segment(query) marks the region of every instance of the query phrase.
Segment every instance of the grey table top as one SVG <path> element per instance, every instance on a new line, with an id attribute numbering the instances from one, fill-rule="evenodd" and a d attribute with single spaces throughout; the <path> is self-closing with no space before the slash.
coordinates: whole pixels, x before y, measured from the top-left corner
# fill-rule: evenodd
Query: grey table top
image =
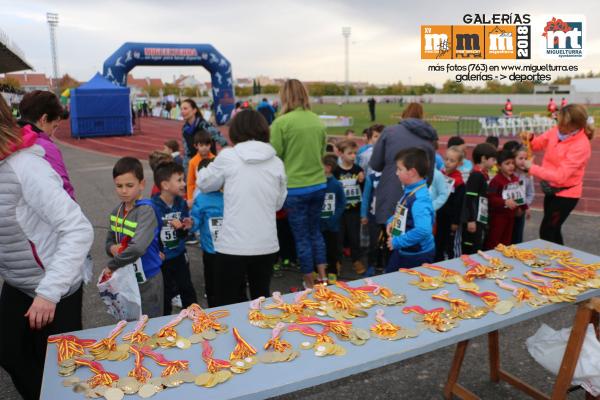
<path id="1" fill-rule="evenodd" d="M 416 338 L 393 341 L 382 340 L 373 336 L 364 346 L 355 346 L 348 342 L 336 341 L 348 350 L 345 356 L 316 357 L 312 350 L 301 350 L 301 355 L 293 361 L 273 364 L 258 364 L 245 374 L 235 375 L 231 380 L 211 388 L 200 387 L 193 384 L 184 384 L 174 389 L 167 389 L 155 395 L 153 399 L 205 398 L 218 399 L 262 399 L 295 391 L 407 359 L 542 315 L 563 308 L 565 303 L 533 308 L 528 305 L 513 309 L 509 314 L 499 315 L 490 312 L 484 318 L 460 321 L 459 326 L 449 332 L 439 333 L 424 331 Z M 372 280 L 408 297 L 405 306 L 418 305 L 428 309 L 443 306 L 448 307 L 447 303 L 431 299 L 439 290 L 421 290 L 408 283 L 416 278 L 404 273 L 396 272 L 375 277 Z M 81 399 L 84 395 L 75 393 L 61 384 L 63 378 L 58 375 L 57 350 L 55 345 L 48 345 L 41 395 L 40 399 Z M 220 308 L 229 310 L 231 315 L 219 321 L 237 328 L 244 339 L 262 353 L 262 347 L 270 337 L 272 331 L 251 326 L 247 321 L 248 302 Z M 402 314 L 402 306 L 376 306 L 368 310 L 368 317 L 352 319 L 353 325 L 368 330 L 375 321 L 375 310 L 384 309 L 386 318 L 394 323 L 408 328 L 414 327 L 413 314 Z M 202 345 L 196 344 L 186 350 L 174 348 L 160 350 L 168 360 L 189 360 L 191 373 L 198 374 L 206 372 L 206 366 L 201 357 Z M 587 263 L 600 262 L 600 257 L 540 240 L 520 244 L 519 248 L 547 248 L 571 250 L 575 256 Z M 226 359 L 237 343 L 229 331 L 211 342 L 215 358 Z M 106 370 L 124 377 L 134 366 L 134 357 L 121 362 L 101 361 Z M 108 326 L 74 332 L 79 338 L 98 339 L 106 337 L 114 326 Z M 508 291 L 498 288 L 494 280 L 476 280 L 481 291 L 490 290 L 496 292 L 503 300 L 512 296 Z M 460 291 L 454 284 L 442 288 L 449 291 L 451 297 L 460 297 L 475 305 L 484 305 L 475 297 Z M 144 331 L 151 335 L 174 317 L 170 316 L 150 320 Z M 301 342 L 311 340 L 300 333 L 285 331 L 281 336 L 297 348 Z M 532 270 L 515 259 L 502 259 L 515 267 L 508 275 L 512 277 L 522 277 L 522 272 Z M 437 264 L 463 273 L 466 269 L 461 261 L 456 259 Z M 180 336 L 188 337 L 192 334 L 191 321 L 187 320 L 176 327 Z M 157 377 L 163 369 L 147 357 L 143 364 Z M 577 297 L 578 302 L 600 295 L 600 288 L 585 292 Z M 91 375 L 88 368 L 79 368 L 75 374 L 85 380 Z M 123 333 L 132 331 L 136 323 L 130 322 Z M 293 293 L 283 296 L 287 302 L 293 302 Z M 430 275 L 438 275 L 435 271 L 419 268 Z M 348 282 L 352 286 L 361 286 L 365 282 Z M 502 256 L 497 251 L 489 251 L 489 255 Z M 481 257 L 474 255 L 475 260 L 484 261 Z"/>

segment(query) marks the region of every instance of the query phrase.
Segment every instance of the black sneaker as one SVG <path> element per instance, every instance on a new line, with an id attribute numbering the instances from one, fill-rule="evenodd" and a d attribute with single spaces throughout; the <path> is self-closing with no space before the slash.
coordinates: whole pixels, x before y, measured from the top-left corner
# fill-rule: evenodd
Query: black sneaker
<path id="1" fill-rule="evenodd" d="M 191 234 L 185 239 L 186 246 L 187 245 L 195 245 L 199 243 L 199 241 L 196 236 L 197 235 Z"/>

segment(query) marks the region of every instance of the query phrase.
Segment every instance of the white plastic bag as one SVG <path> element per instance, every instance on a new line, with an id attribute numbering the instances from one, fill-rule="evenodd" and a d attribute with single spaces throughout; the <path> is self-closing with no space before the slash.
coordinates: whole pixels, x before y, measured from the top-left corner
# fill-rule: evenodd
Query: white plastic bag
<path id="1" fill-rule="evenodd" d="M 108 280 L 101 282 L 102 274 L 99 278 L 97 285 L 101 299 L 107 307 L 107 312 L 118 320 L 125 320 L 129 321 L 138 320 L 141 315 L 141 298 L 133 264 L 130 264 L 114 271 Z"/>
<path id="2" fill-rule="evenodd" d="M 571 332 L 571 328 L 567 328 L 557 331 L 544 324 L 538 330 L 538 331 L 526 341 L 527 347 L 530 354 L 539 364 L 552 373 L 557 375 L 559 370 L 568 340 Z M 573 378 L 573 385 L 580 385 L 587 391 L 594 396 L 600 395 L 600 343 L 597 338 L 592 323 L 587 328 L 584 341 L 576 367 Z"/>

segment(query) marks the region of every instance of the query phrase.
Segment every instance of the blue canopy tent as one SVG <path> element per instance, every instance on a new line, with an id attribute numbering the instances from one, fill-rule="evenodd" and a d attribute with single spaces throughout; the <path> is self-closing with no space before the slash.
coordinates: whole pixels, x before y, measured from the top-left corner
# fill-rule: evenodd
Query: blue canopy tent
<path id="1" fill-rule="evenodd" d="M 132 121 L 130 101 L 129 97 L 130 89 L 126 87 L 120 87 L 109 81 L 98 72 L 90 81 L 71 91 L 71 133 L 72 137 L 124 136 L 132 134 Z"/>

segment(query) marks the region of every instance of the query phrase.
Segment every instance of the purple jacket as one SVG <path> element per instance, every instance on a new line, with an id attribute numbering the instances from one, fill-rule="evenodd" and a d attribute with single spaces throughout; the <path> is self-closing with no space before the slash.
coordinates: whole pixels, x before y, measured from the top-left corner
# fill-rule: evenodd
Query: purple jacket
<path id="1" fill-rule="evenodd" d="M 70 181 L 68 173 L 64 163 L 61 151 L 59 149 L 49 136 L 38 128 L 33 125 L 29 125 L 32 131 L 36 132 L 38 137 L 35 143 L 43 148 L 45 152 L 44 158 L 50 165 L 60 176 L 63 182 L 63 188 L 75 202 L 75 196 L 74 189 Z"/>

